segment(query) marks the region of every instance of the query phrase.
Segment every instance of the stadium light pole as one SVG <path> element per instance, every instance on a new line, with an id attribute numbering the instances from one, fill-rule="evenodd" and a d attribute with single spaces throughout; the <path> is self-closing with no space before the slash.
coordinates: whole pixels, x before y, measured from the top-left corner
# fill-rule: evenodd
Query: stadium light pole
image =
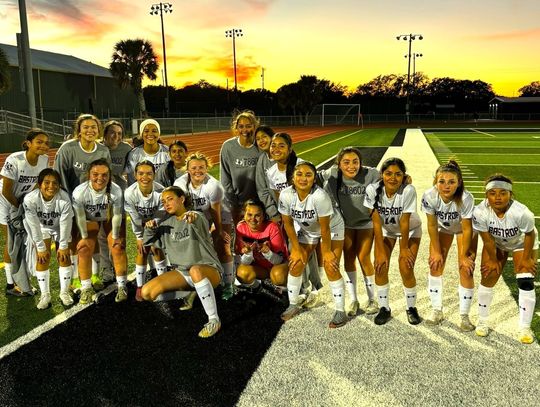
<path id="1" fill-rule="evenodd" d="M 413 61 L 412 80 L 412 88 L 414 93 L 415 88 L 415 84 L 416 77 L 415 79 L 416 69 L 416 58 L 424 57 L 422 53 L 413 53 L 412 56 Z M 404 55 L 405 58 L 408 58 L 408 54 Z"/>
<path id="2" fill-rule="evenodd" d="M 423 34 L 410 34 L 403 34 L 396 36 L 396 40 L 401 40 L 408 41 L 408 52 L 407 57 L 408 61 L 407 82 L 407 89 L 406 112 L 406 120 L 409 124 L 410 106 L 409 107 L 410 100 L 410 71 L 411 65 L 412 45 L 412 41 L 417 40 L 423 40 Z"/>
<path id="3" fill-rule="evenodd" d="M 233 54 L 233 58 L 234 78 L 234 86 L 235 94 L 237 94 L 237 74 L 236 57 L 236 53 L 235 38 L 243 36 L 243 34 L 242 29 L 237 29 L 233 28 L 233 29 L 226 30 L 225 33 L 226 38 L 232 37 Z"/>
<path id="4" fill-rule="evenodd" d="M 20 42 L 18 40 L 18 45 L 22 51 L 20 55 L 23 59 L 18 61 L 19 66 L 23 68 L 25 88 L 25 92 L 27 96 L 29 115 L 31 118 L 32 127 L 37 127 L 37 123 L 33 77 L 30 47 L 29 42 L 29 32 L 28 27 L 26 5 L 25 0 L 19 0 L 19 14 L 21 27 Z M 41 118 L 43 121 L 43 116 Z"/>
<path id="5" fill-rule="evenodd" d="M 166 91 L 165 102 L 165 114 L 167 118 L 169 114 L 169 96 L 168 81 L 167 72 L 166 49 L 166 45 L 164 31 L 164 26 L 163 13 L 172 13 L 172 4 L 168 3 L 164 3 L 160 2 L 152 5 L 150 9 L 150 15 L 160 15 L 161 23 L 161 28 L 163 51 L 164 73 L 164 78 Z"/>

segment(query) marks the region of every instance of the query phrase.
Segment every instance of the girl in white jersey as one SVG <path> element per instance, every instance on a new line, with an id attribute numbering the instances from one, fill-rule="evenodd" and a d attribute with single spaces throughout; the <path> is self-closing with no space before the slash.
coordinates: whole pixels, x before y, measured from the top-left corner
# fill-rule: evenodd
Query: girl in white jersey
<path id="1" fill-rule="evenodd" d="M 233 293 L 234 273 L 234 267 L 230 244 L 231 229 L 229 229 L 231 222 L 231 217 L 227 210 L 223 208 L 224 191 L 222 186 L 215 178 L 208 174 L 208 170 L 212 165 L 211 160 L 199 151 L 188 156 L 186 160 L 186 173 L 177 180 L 174 185 L 179 187 L 190 195 L 193 209 L 202 212 L 206 218 L 210 226 L 214 225 L 211 233 L 215 251 L 217 252 L 222 267 L 224 271 L 223 278 L 224 289 L 222 297 L 226 300 L 230 298 Z M 194 297 L 192 295 L 187 302 L 188 308 Z M 225 223 L 223 220 L 223 214 L 225 217 Z M 224 229 L 224 224 L 227 225 Z"/>
<path id="2" fill-rule="evenodd" d="M 462 331 L 471 331 L 475 328 L 470 321 L 469 315 L 474 289 L 473 271 L 476 254 L 477 234 L 473 235 L 472 222 L 472 214 L 474 206 L 474 198 L 465 188 L 460 168 L 457 162 L 450 160 L 447 164 L 441 165 L 436 172 L 432 188 L 428 189 L 423 195 L 421 209 L 427 216 L 430 241 L 430 254 L 429 261 L 430 273 L 428 279 L 428 291 L 431 299 L 432 311 L 425 323 L 429 325 L 439 325 L 443 320 L 443 292 L 442 275 L 449 250 L 455 234 L 458 248 L 460 282 L 458 290 L 461 320 L 460 327 Z"/>
<path id="3" fill-rule="evenodd" d="M 323 181 L 323 187 L 330 195 L 343 216 L 345 223 L 344 262 L 346 277 L 345 284 L 351 300 L 349 307 L 349 317 L 357 314 L 360 307 L 357 295 L 357 284 L 356 259 L 358 259 L 363 274 L 368 300 L 363 308 L 367 314 L 375 314 L 379 310 L 375 295 L 375 272 L 371 258 L 371 251 L 373 243 L 373 223 L 371 219 L 371 211 L 363 205 L 367 186 L 379 180 L 380 176 L 379 172 L 374 168 L 367 167 L 362 165 L 361 151 L 355 147 L 345 147 L 337 155 L 335 165 L 319 174 Z"/>
<path id="4" fill-rule="evenodd" d="M 325 191 L 315 183 L 317 171 L 314 165 L 308 161 L 296 165 L 293 174 L 293 185 L 285 189 L 280 193 L 279 202 L 279 210 L 282 215 L 284 227 L 291 245 L 291 250 L 289 258 L 289 272 L 287 284 L 290 305 L 280 317 L 286 321 L 301 313 L 301 307 L 297 304 L 302 281 L 302 274 L 309 257 L 320 241 L 324 268 L 329 281 L 335 304 L 335 313 L 329 325 L 330 328 L 336 328 L 344 325 L 348 320 L 344 307 L 344 281 L 340 274 L 339 263 L 343 247 L 344 231 L 344 224 L 340 214 L 334 210 L 331 199 Z"/>
<path id="5" fill-rule="evenodd" d="M 407 175 L 404 162 L 398 158 L 388 158 L 381 166 L 381 179 L 378 183 L 369 185 L 366 190 L 365 207 L 372 209 L 372 217 L 374 230 L 375 252 L 375 280 L 380 308 L 374 320 L 375 324 L 382 325 L 388 322 L 391 317 L 391 311 L 389 305 L 389 287 L 388 272 L 390 257 L 397 240 L 399 239 L 399 269 L 402 279 L 406 301 L 408 323 L 415 325 L 421 322 L 416 306 L 417 291 L 414 267 L 419 247 L 421 235 L 421 222 L 416 210 L 416 190 L 411 184 L 406 184 Z"/>
<path id="6" fill-rule="evenodd" d="M 0 173 L 2 177 L 0 181 L 0 227 L 5 238 L 6 243 L 4 247 L 3 257 L 7 283 L 5 292 L 9 295 L 20 296 L 33 295 L 33 292 L 24 293 L 15 285 L 13 280 L 11 259 L 8 253 L 7 234 L 7 227 L 8 223 L 17 213 L 25 195 L 31 191 L 35 186 L 41 171 L 48 166 L 49 137 L 42 129 L 32 129 L 27 133 L 26 140 L 22 143 L 23 151 L 13 153 L 8 156 L 5 161 Z"/>
<path id="7" fill-rule="evenodd" d="M 79 273 L 82 289 L 79 303 L 87 304 L 93 301 L 95 293 L 91 282 L 92 266 L 92 257 L 97 241 L 97 236 L 100 228 L 103 227 L 106 233 L 110 252 L 112 256 L 118 287 L 115 302 L 121 302 L 127 300 L 126 280 L 127 260 L 125 249 L 125 236 L 122 236 L 121 227 L 123 212 L 123 196 L 121 188 L 113 182 L 109 163 L 103 159 L 98 159 L 89 164 L 88 176 L 89 180 L 78 186 L 73 193 L 73 206 L 80 237 L 76 245 L 79 263 Z"/>
<path id="8" fill-rule="evenodd" d="M 208 321 L 197 335 L 202 338 L 207 338 L 213 336 L 219 331 L 221 324 L 218 314 L 214 289 L 220 282 L 222 271 L 208 231 L 209 227 L 205 217 L 192 212 L 188 223 L 185 216 L 190 206 L 189 195 L 176 185 L 165 189 L 161 197 L 164 209 L 170 216 L 158 225 L 155 221 L 149 221 L 145 230 L 145 245 L 152 245 L 161 249 L 168 253 L 169 259 L 174 269 L 151 280 L 143 286 L 142 293 L 144 300 L 153 301 L 161 294 L 168 291 L 187 290 L 194 290 L 198 296 L 208 317 Z"/>
<path id="9" fill-rule="evenodd" d="M 59 264 L 60 291 L 59 298 L 64 306 L 71 306 L 73 302 L 69 288 L 72 274 L 70 257 L 69 242 L 71 238 L 71 233 L 73 213 L 71 200 L 68 194 L 60 188 L 60 174 L 52 168 L 46 168 L 40 172 L 37 183 L 38 187 L 24 197 L 25 226 L 34 243 L 36 254 L 35 270 L 41 293 L 40 299 L 37 305 L 37 309 L 45 309 L 49 307 L 51 302 L 50 287 L 49 289 L 50 274 L 51 244 L 55 242 L 57 260 Z"/>
<path id="10" fill-rule="evenodd" d="M 512 182 L 509 178 L 501 174 L 494 174 L 486 179 L 485 186 L 486 198 L 474 208 L 473 217 L 473 227 L 480 235 L 484 244 L 481 261 L 481 282 L 478 290 L 479 320 L 476 329 L 476 334 L 483 337 L 489 335 L 489 327 L 488 323 L 489 309 L 493 296 L 493 288 L 500 276 L 505 265 L 509 253 L 512 252 L 515 273 L 519 290 L 519 341 L 525 344 L 533 343 L 535 339 L 534 334 L 530 327 L 536 302 L 534 279 L 536 274 L 538 254 L 538 233 L 535 227 L 534 215 L 526 206 L 513 199 Z"/>
<path id="11" fill-rule="evenodd" d="M 135 167 L 135 175 L 137 182 L 126 189 L 124 196 L 124 208 L 126 213 L 130 216 L 133 233 L 135 234 L 137 246 L 137 254 L 135 260 L 135 271 L 137 288 L 135 297 L 136 301 L 143 301 L 141 291 L 144 281 L 149 251 L 143 244 L 143 238 L 144 226 L 149 220 L 163 217 L 164 213 L 161 201 L 161 193 L 164 188 L 161 184 L 154 182 L 155 170 L 154 165 L 149 161 L 146 160 L 138 163 Z M 166 271 L 166 262 L 165 257 L 162 251 L 156 248 L 152 248 L 152 253 L 154 258 L 156 271 L 159 276 Z"/>
<path id="12" fill-rule="evenodd" d="M 154 164 L 156 171 L 158 171 L 160 167 L 166 164 L 169 160 L 169 150 L 167 146 L 161 143 L 159 139 L 160 135 L 160 125 L 155 119 L 145 119 L 139 126 L 139 134 L 142 139 L 143 144 L 134 148 L 128 155 L 126 166 L 126 170 L 128 181 L 128 185 L 135 183 L 135 167 L 138 162 L 148 160 Z"/>

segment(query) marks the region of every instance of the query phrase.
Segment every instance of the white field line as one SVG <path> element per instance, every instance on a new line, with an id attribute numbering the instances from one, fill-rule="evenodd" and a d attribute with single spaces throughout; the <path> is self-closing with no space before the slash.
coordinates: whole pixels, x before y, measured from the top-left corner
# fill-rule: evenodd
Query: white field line
<path id="1" fill-rule="evenodd" d="M 327 145 L 331 144 L 343 139 L 351 136 L 364 130 L 361 129 L 345 135 L 341 137 L 336 139 L 322 144 L 310 149 L 302 151 L 297 153 L 299 155 L 316 150 Z"/>
<path id="2" fill-rule="evenodd" d="M 479 130 L 471 128 L 470 130 L 474 132 L 486 135 L 493 138 L 495 138 L 497 137 L 489 133 L 483 132 Z"/>
<path id="3" fill-rule="evenodd" d="M 508 154 L 502 153 L 457 153 L 460 155 L 482 155 L 497 156 L 501 155 L 502 156 L 508 156 Z M 512 155 L 514 155 L 522 157 L 523 156 L 540 156 L 540 153 L 516 153 Z M 442 157 L 442 154 L 438 154 L 441 155 Z"/>
<path id="4" fill-rule="evenodd" d="M 502 164 L 496 163 L 498 164 L 492 163 L 488 163 L 478 164 L 468 163 L 463 165 L 472 166 L 508 166 L 527 167 L 535 167 L 540 166 L 540 163 L 536 164 Z"/>

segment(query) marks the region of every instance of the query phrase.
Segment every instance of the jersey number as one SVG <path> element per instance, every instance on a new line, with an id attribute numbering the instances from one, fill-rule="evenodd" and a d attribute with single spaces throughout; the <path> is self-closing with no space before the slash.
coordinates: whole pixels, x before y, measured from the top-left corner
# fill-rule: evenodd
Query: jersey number
<path id="1" fill-rule="evenodd" d="M 25 192 L 29 190 L 33 187 L 33 184 L 28 185 L 24 186 L 21 190 L 21 192 Z"/>
<path id="2" fill-rule="evenodd" d="M 386 218 L 385 220 L 385 224 L 387 225 L 389 224 L 396 225 L 397 223 L 394 217 L 390 217 L 392 218 Z"/>

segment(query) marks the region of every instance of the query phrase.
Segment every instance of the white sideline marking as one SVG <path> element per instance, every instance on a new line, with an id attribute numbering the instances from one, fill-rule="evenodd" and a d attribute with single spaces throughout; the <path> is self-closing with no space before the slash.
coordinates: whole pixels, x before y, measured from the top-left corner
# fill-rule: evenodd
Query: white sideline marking
<path id="1" fill-rule="evenodd" d="M 533 167 L 540 166 L 540 163 L 536 164 L 493 164 L 495 163 L 487 164 L 476 164 L 468 163 L 465 165 L 470 166 L 509 166 L 528 167 Z"/>
<path id="2" fill-rule="evenodd" d="M 302 151 L 303 152 L 298 152 L 298 155 L 304 154 L 320 148 L 329 144 L 331 144 L 343 139 L 351 136 L 355 134 L 364 131 L 361 129 L 359 130 L 358 130 L 348 134 L 336 139 L 322 144 L 310 149 Z"/>
<path id="3" fill-rule="evenodd" d="M 486 135 L 493 138 L 495 138 L 497 137 L 489 133 L 485 132 L 475 129 L 472 128 L 469 130 L 473 130 L 471 131 Z"/>

